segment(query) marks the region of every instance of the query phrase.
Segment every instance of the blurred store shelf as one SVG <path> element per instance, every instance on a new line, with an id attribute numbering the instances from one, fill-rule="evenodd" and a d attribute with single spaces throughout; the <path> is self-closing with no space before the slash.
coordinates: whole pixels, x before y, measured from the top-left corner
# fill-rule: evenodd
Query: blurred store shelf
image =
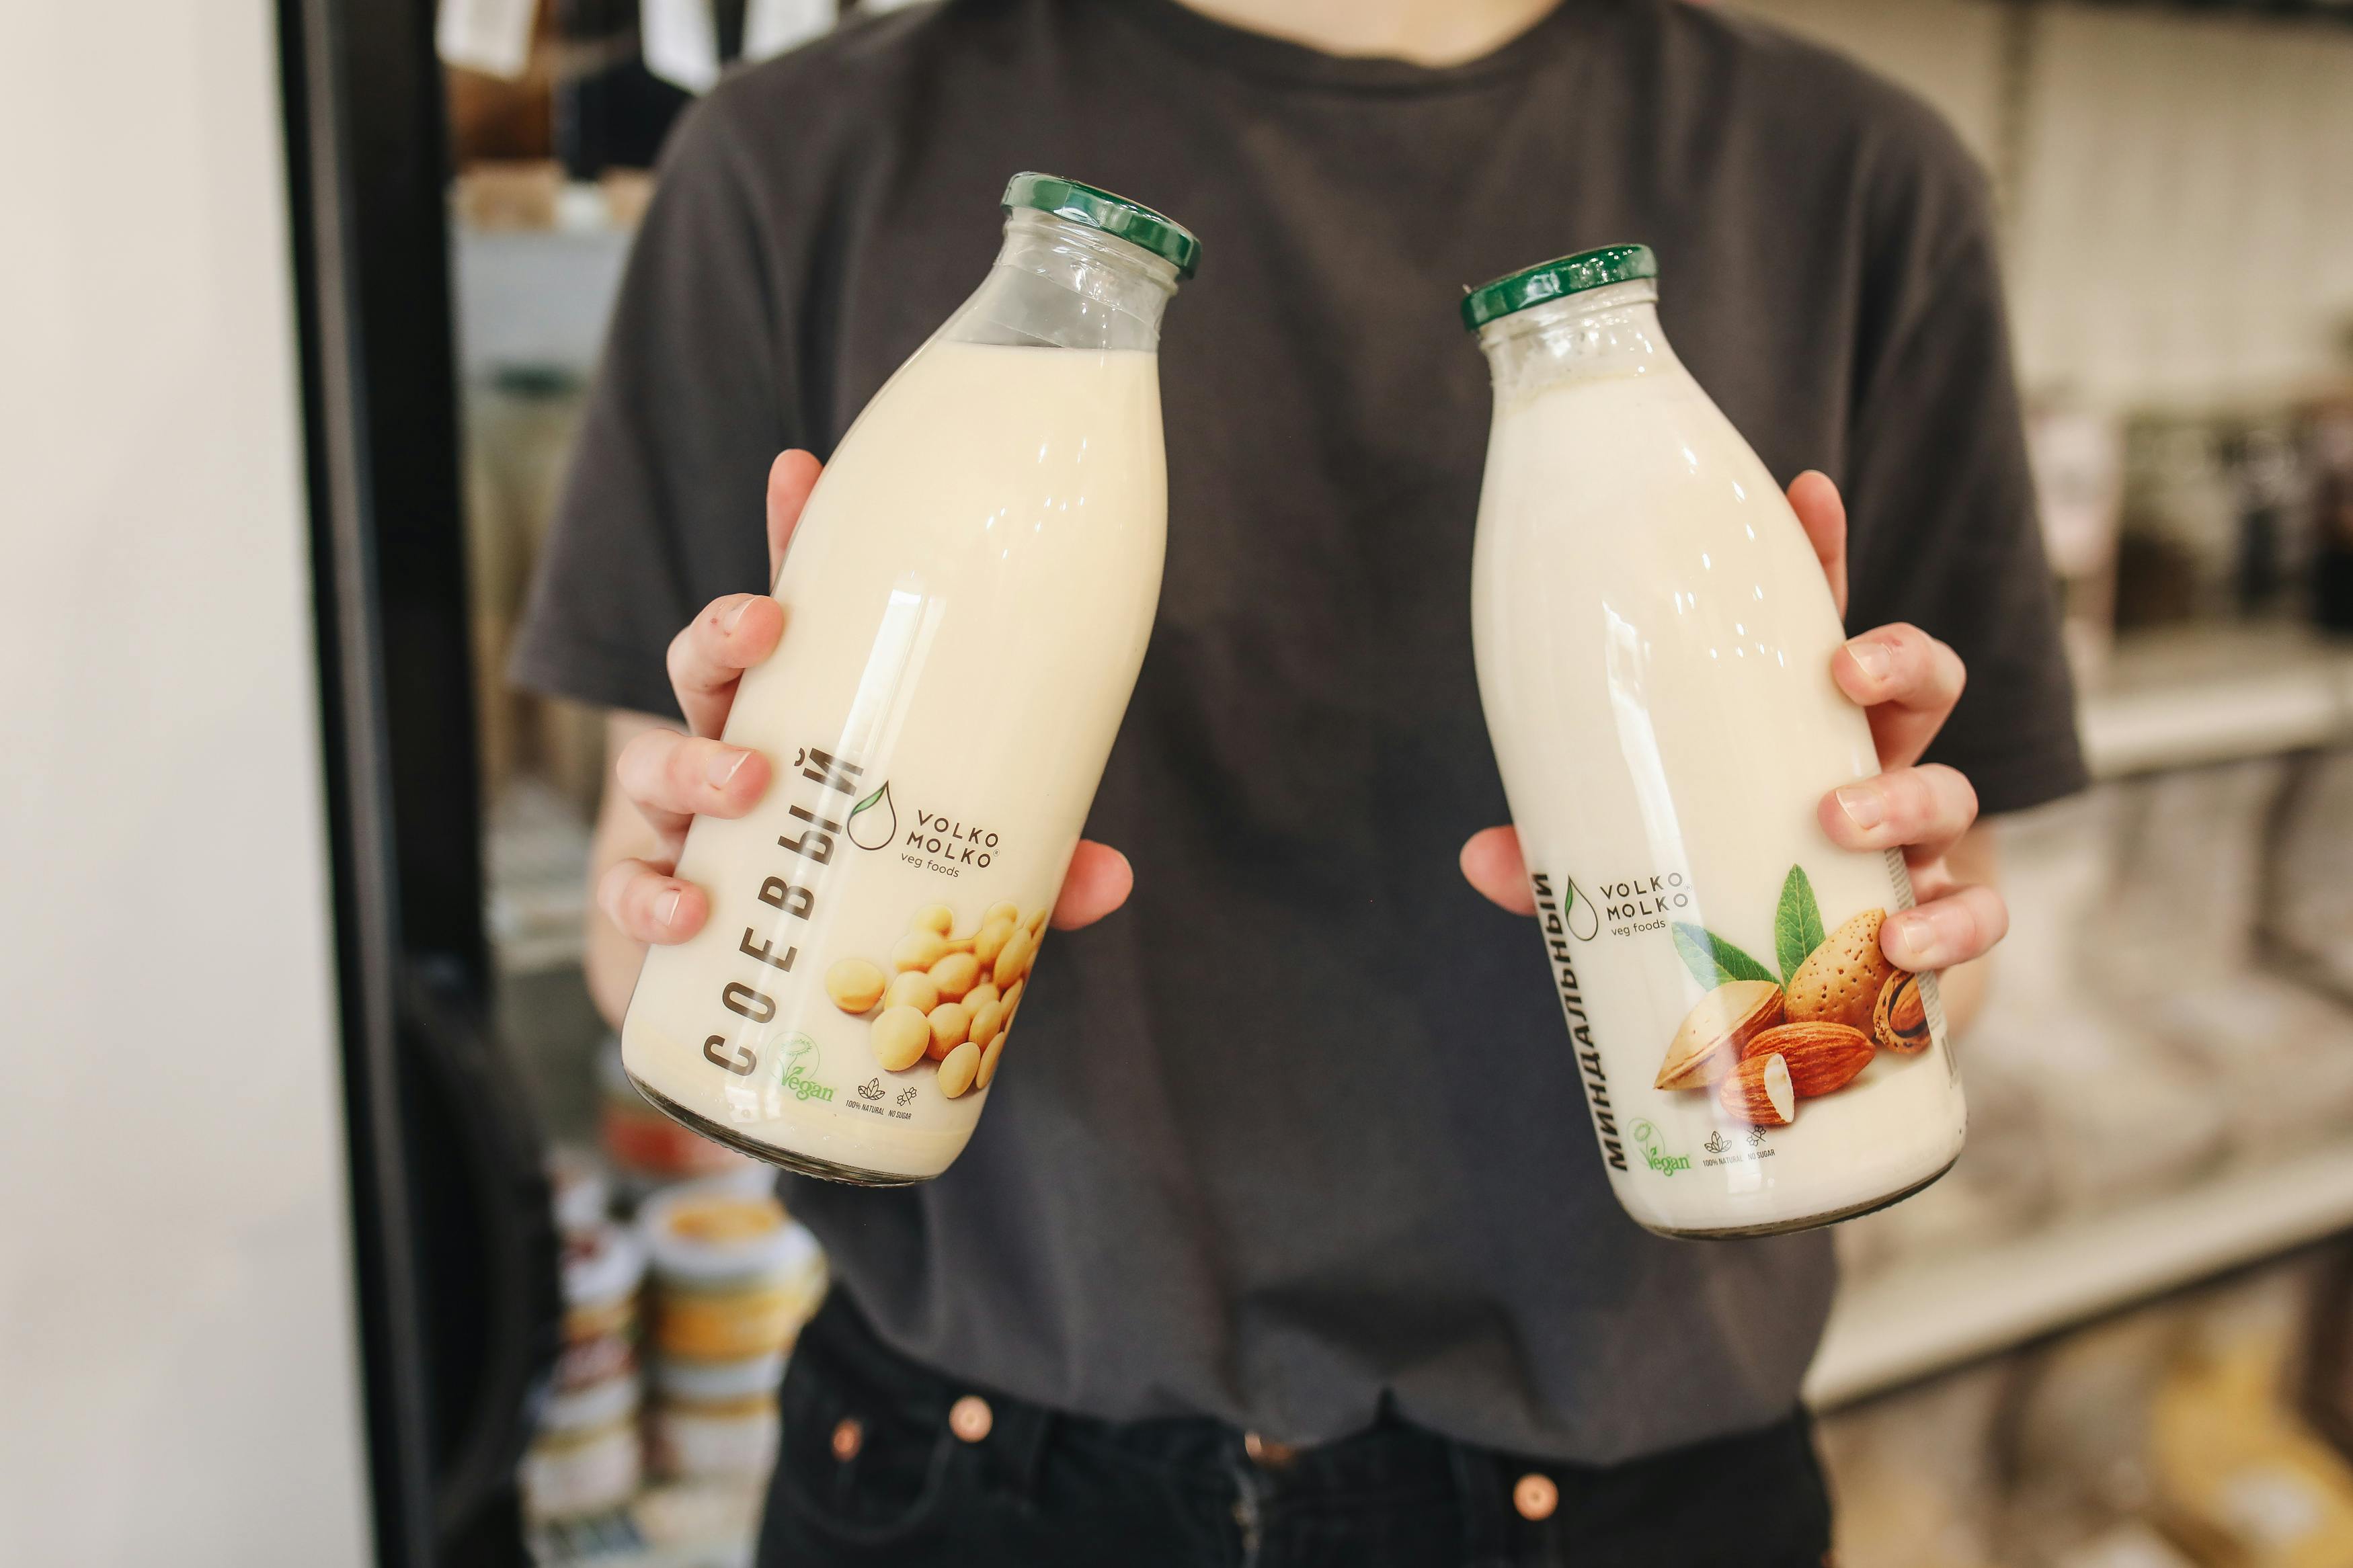
<path id="1" fill-rule="evenodd" d="M 590 1519 L 543 1522 L 533 1528 L 530 1544 L 533 1560 L 541 1568 L 750 1568 L 765 1485 L 682 1484 L 672 1482 L 649 1486 L 624 1510 Z"/>
<path id="2" fill-rule="evenodd" d="M 609 225 L 489 231 L 462 224 L 453 226 L 451 248 L 461 365 L 470 377 L 518 366 L 554 368 L 584 374 L 595 366 L 633 235 Z"/>
<path id="3" fill-rule="evenodd" d="M 501 973 L 528 974 L 579 965 L 584 956 L 591 836 L 577 809 L 539 780 L 518 780 L 492 803 L 488 835 L 488 921 Z"/>
<path id="4" fill-rule="evenodd" d="M 2353 1223 L 2353 1140 L 2305 1155 L 2222 1175 L 2130 1208 L 2062 1222 L 2013 1241 L 1896 1267 L 1841 1291 L 1806 1384 L 1806 1398 L 1816 1410 L 1830 1410 L 2072 1326 L 2127 1305 L 2324 1237 Z"/>
<path id="5" fill-rule="evenodd" d="M 2088 763 L 2095 777 L 2107 778 L 2261 756 L 2353 740 L 2353 645 L 2329 641 L 2299 627 L 2264 626 L 2147 634 L 2121 640 L 2102 686 L 2082 698 L 2079 721 Z"/>

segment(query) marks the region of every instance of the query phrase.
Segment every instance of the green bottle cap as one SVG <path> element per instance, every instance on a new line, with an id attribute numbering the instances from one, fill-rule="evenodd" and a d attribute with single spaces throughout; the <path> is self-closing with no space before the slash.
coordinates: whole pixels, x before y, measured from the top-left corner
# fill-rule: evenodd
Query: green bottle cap
<path id="1" fill-rule="evenodd" d="M 1465 329 L 1475 331 L 1492 321 L 1567 295 L 1626 282 L 1657 278 L 1657 258 L 1648 247 L 1638 244 L 1620 244 L 1574 254 L 1512 273 L 1469 290 L 1460 308 Z"/>
<path id="2" fill-rule="evenodd" d="M 1172 263 L 1180 279 L 1190 279 L 1196 271 L 1202 246 L 1193 232 L 1156 210 L 1093 186 L 1043 173 L 1025 172 L 1012 176 L 1000 203 L 1005 209 L 1025 208 L 1044 212 L 1123 239 Z"/>

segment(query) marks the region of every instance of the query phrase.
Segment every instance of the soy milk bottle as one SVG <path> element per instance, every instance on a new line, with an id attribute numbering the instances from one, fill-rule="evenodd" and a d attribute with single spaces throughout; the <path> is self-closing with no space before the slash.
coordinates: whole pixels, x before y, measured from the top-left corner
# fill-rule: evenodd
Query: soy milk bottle
<path id="1" fill-rule="evenodd" d="M 1836 848 L 1815 817 L 1826 791 L 1879 770 L 1866 718 L 1833 684 L 1830 664 L 1844 636 L 1825 578 L 1779 485 L 1675 357 L 1656 318 L 1656 261 L 1645 247 L 1622 245 L 1549 262 L 1472 290 L 1461 310 L 1490 361 L 1495 407 L 1473 551 L 1473 631 L 1482 702 L 1531 879 L 1545 944 L 1611 1184 L 1630 1215 L 1654 1231 L 1694 1237 L 1763 1234 L 1823 1224 L 1894 1202 L 1937 1178 L 1959 1153 L 1966 1111 L 1933 978 L 1893 970 L 1878 946 L 1881 921 L 1914 897 L 1903 857 Z"/>
<path id="2" fill-rule="evenodd" d="M 936 1176 L 964 1147 L 1007 1052 L 1052 906 L 1145 653 L 1163 568 L 1166 498 L 1155 349 L 1163 308 L 1199 256 L 1194 236 L 1154 210 L 1073 181 L 1024 173 L 1008 185 L 1004 247 L 978 289 L 860 414 L 809 499 L 775 584 L 786 626 L 776 655 L 743 677 L 723 738 L 768 755 L 776 781 L 750 816 L 693 824 L 677 873 L 708 889 L 713 913 L 694 940 L 649 952 L 621 1033 L 627 1074 L 652 1103 L 704 1134 L 780 1166 L 848 1182 L 887 1186 Z"/>

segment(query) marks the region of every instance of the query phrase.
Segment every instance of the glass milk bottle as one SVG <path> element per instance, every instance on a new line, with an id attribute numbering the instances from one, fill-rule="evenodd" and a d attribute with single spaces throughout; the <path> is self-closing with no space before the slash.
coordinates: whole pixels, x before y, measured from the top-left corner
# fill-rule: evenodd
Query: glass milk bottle
<path id="1" fill-rule="evenodd" d="M 964 1148 L 1000 1066 L 1054 901 L 1143 658 L 1163 573 L 1166 495 L 1155 347 L 1162 310 L 1199 255 L 1192 234 L 1153 210 L 1072 181 L 1024 173 L 1008 185 L 1004 246 L 976 293 L 886 383 L 847 433 L 807 503 L 775 584 L 786 627 L 776 655 L 743 677 L 723 738 L 768 755 L 776 782 L 747 817 L 694 822 L 677 872 L 710 890 L 712 915 L 695 939 L 649 952 L 621 1033 L 626 1072 L 652 1103 L 706 1135 L 786 1168 L 855 1184 L 893 1185 L 936 1176 Z"/>
<path id="2" fill-rule="evenodd" d="M 1830 842 L 1815 815 L 1825 792 L 1879 770 L 1865 715 L 1835 688 L 1830 667 L 1844 636 L 1821 568 L 1776 480 L 1673 354 L 1658 323 L 1652 253 L 1623 245 L 1550 262 L 1472 290 L 1461 311 L 1490 360 L 1494 409 L 1474 546 L 1472 619 L 1482 703 L 1531 878 L 1543 940 L 1611 1184 L 1627 1211 L 1651 1230 L 1692 1237 L 1765 1234 L 1823 1224 L 1892 1203 L 1936 1180 L 1958 1156 L 1966 1112 L 1933 979 L 1893 970 L 1877 941 L 1884 913 L 1912 904 L 1902 855 L 1847 852 Z"/>

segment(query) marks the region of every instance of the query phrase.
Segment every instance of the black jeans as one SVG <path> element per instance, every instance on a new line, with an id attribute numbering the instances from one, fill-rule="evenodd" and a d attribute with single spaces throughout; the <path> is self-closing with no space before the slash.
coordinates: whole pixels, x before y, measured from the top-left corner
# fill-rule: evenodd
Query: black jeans
<path id="1" fill-rule="evenodd" d="M 1285 1452 L 1207 1418 L 1116 1424 L 1062 1415 L 948 1379 L 885 1349 L 838 1291 L 803 1332 L 782 1388 L 783 1441 L 757 1558 L 763 1568 L 1821 1568 L 1831 1542 L 1829 1500 L 1802 1414 L 1764 1430 L 1605 1468 L 1522 1459 L 1454 1442 L 1391 1417 L 1335 1443 Z"/>

